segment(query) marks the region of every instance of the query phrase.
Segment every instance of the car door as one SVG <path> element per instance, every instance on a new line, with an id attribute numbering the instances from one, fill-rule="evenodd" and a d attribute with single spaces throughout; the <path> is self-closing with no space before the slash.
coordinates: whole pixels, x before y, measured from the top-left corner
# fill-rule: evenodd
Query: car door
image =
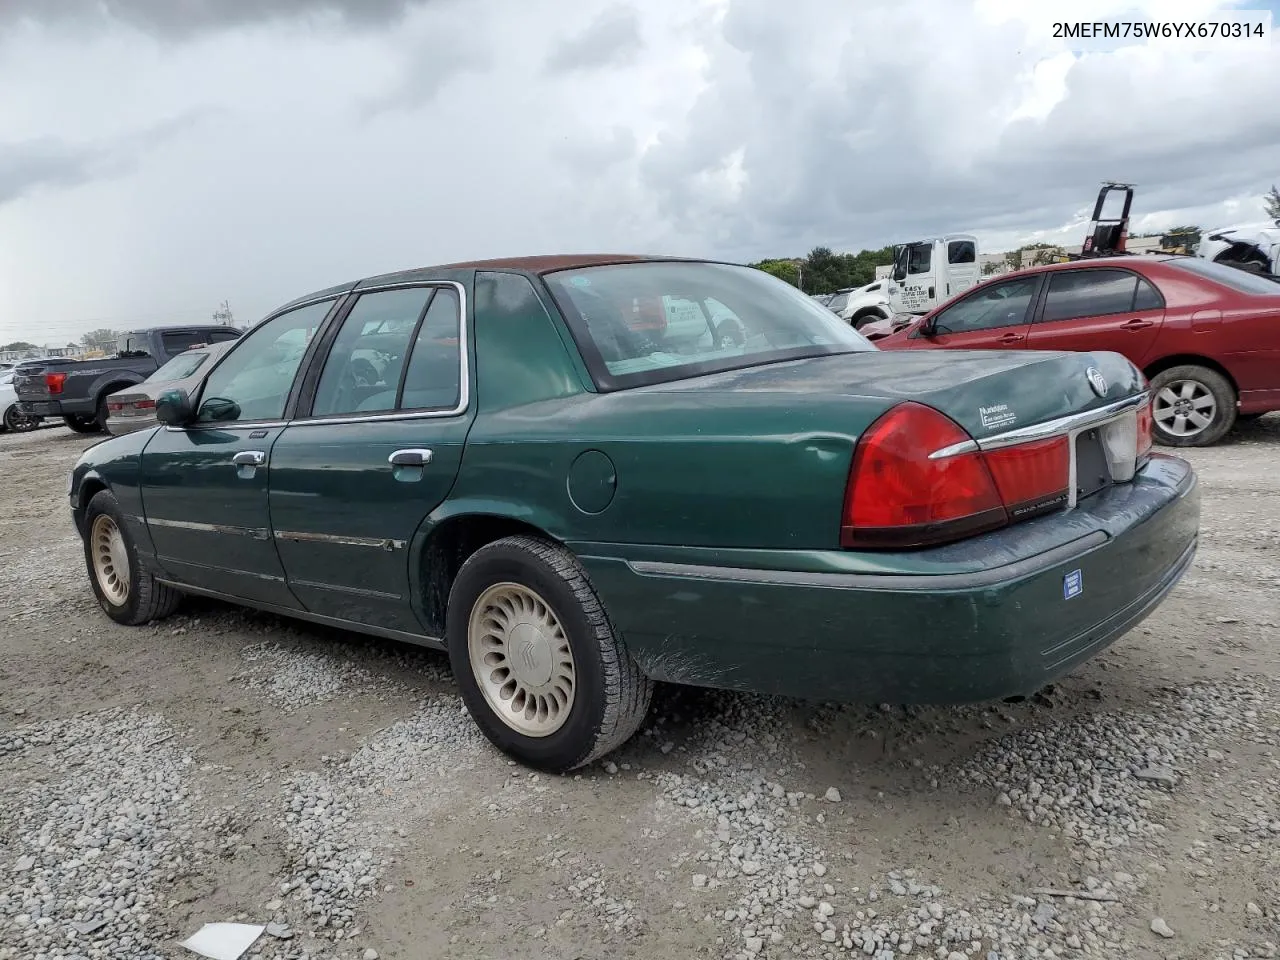
<path id="1" fill-rule="evenodd" d="M 335 302 L 330 299 L 297 308 L 268 319 L 243 336 L 209 372 L 197 397 L 195 421 L 184 427 L 165 426 L 155 432 L 142 452 L 140 467 L 143 509 L 160 565 L 169 576 L 191 585 L 231 597 L 296 609 L 300 605 L 286 585 L 283 567 L 269 528 L 268 469 L 273 446 L 284 428 L 288 406 L 303 359 Z"/>
<path id="2" fill-rule="evenodd" d="M 420 636 L 424 628 L 414 611 L 409 548 L 418 525 L 446 498 L 459 470 L 464 443 L 474 412 L 469 401 L 463 286 L 454 282 L 362 291 L 306 379 L 300 409 L 307 413 L 287 426 L 272 449 L 270 495 L 271 524 L 291 590 L 310 613 Z"/>
<path id="3" fill-rule="evenodd" d="M 1146 278 L 1134 271 L 1117 268 L 1088 267 L 1050 272 L 1042 305 L 1034 316 L 1027 341 L 1028 348 L 1074 351 L 1112 351 L 1120 353 L 1140 367 L 1155 344 L 1165 313 L 1165 301 L 1158 289 Z"/>
<path id="4" fill-rule="evenodd" d="M 1031 310 L 1041 283 L 1041 274 L 1031 274 L 983 284 L 961 299 L 933 315 L 928 322 L 915 329 L 908 339 L 910 346 L 916 348 L 987 349 L 1017 349 L 1025 346 Z"/>

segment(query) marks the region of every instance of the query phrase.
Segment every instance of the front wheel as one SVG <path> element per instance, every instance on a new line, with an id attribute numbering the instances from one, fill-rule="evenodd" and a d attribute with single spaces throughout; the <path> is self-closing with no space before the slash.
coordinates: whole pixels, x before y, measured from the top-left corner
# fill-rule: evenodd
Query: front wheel
<path id="1" fill-rule="evenodd" d="M 503 752 L 536 769 L 560 773 L 580 767 L 620 747 L 637 731 L 647 714 L 653 687 L 619 640 L 599 599 L 577 560 L 563 548 L 530 536 L 512 536 L 482 547 L 464 563 L 450 591 L 447 615 L 447 635 L 451 664 L 468 710 L 486 737 Z"/>
<path id="2" fill-rule="evenodd" d="M 89 434 L 100 432 L 101 428 L 96 416 L 82 415 L 64 415 L 63 418 L 65 425 L 75 432 L 85 434 Z"/>
<path id="3" fill-rule="evenodd" d="M 1230 382 L 1216 370 L 1196 365 L 1181 365 L 1161 372 L 1151 379 L 1153 430 L 1155 439 L 1164 445 L 1179 447 L 1205 446 L 1217 442 L 1233 425 L 1237 416 L 1236 393 Z"/>
<path id="4" fill-rule="evenodd" d="M 868 324 L 877 321 L 886 319 L 886 315 L 875 309 L 868 309 L 855 314 L 849 321 L 850 325 L 856 330 L 860 330 Z"/>
<path id="5" fill-rule="evenodd" d="M 138 625 L 167 616 L 175 610 L 183 597 L 179 592 L 159 582 L 140 560 L 135 543 L 127 528 L 125 517 L 115 497 L 105 489 L 94 495 L 85 511 L 83 545 L 88 574 L 93 591 L 104 612 L 116 622 L 128 625 Z"/>

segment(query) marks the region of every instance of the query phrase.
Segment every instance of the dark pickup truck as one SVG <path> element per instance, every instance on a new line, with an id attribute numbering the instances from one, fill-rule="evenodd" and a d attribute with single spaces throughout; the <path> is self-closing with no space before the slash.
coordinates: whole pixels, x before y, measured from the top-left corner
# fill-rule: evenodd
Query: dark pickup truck
<path id="1" fill-rule="evenodd" d="M 171 358 L 196 345 L 221 342 L 238 338 L 241 331 L 224 325 L 194 325 L 149 328 L 125 333 L 120 336 L 115 357 L 78 361 L 26 362 L 16 369 L 13 384 L 20 409 L 30 416 L 62 418 L 69 428 L 82 433 L 104 431 L 107 414 L 106 397 L 115 391 L 141 382 Z"/>

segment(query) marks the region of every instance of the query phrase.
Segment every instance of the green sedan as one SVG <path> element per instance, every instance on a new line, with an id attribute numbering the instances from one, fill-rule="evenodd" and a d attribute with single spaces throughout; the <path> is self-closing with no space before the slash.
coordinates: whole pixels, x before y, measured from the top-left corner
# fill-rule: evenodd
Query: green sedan
<path id="1" fill-rule="evenodd" d="M 809 297 L 761 271 L 725 263 L 654 257 L 560 256 L 462 263 L 369 278 L 303 296 L 267 316 L 215 362 L 195 392 L 169 391 L 157 398 L 157 427 L 102 442 L 81 455 L 67 490 L 93 590 L 108 617 L 137 625 L 171 614 L 185 594 L 213 597 L 292 617 L 446 650 L 469 712 L 494 744 L 527 765 L 558 772 L 580 767 L 623 744 L 643 723 L 655 681 L 853 702 L 958 703 L 1030 694 L 1104 648 L 1157 607 L 1193 561 L 1200 513 L 1196 476 L 1184 460 L 1152 453 L 1150 408 L 1143 375 L 1117 353 L 880 351 Z"/>

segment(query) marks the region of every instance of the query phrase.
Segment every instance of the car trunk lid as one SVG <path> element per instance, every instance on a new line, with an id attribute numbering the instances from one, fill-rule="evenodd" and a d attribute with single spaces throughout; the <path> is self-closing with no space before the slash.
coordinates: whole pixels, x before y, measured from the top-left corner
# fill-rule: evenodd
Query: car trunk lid
<path id="1" fill-rule="evenodd" d="M 1145 384 L 1141 374 L 1126 358 L 1110 352 L 1076 353 L 1041 351 L 955 351 L 878 351 L 835 355 L 764 365 L 662 385 L 658 390 L 699 390 L 771 393 L 783 404 L 788 396 L 827 395 L 923 403 L 945 414 L 978 440 L 1099 408 L 1139 393 Z"/>

